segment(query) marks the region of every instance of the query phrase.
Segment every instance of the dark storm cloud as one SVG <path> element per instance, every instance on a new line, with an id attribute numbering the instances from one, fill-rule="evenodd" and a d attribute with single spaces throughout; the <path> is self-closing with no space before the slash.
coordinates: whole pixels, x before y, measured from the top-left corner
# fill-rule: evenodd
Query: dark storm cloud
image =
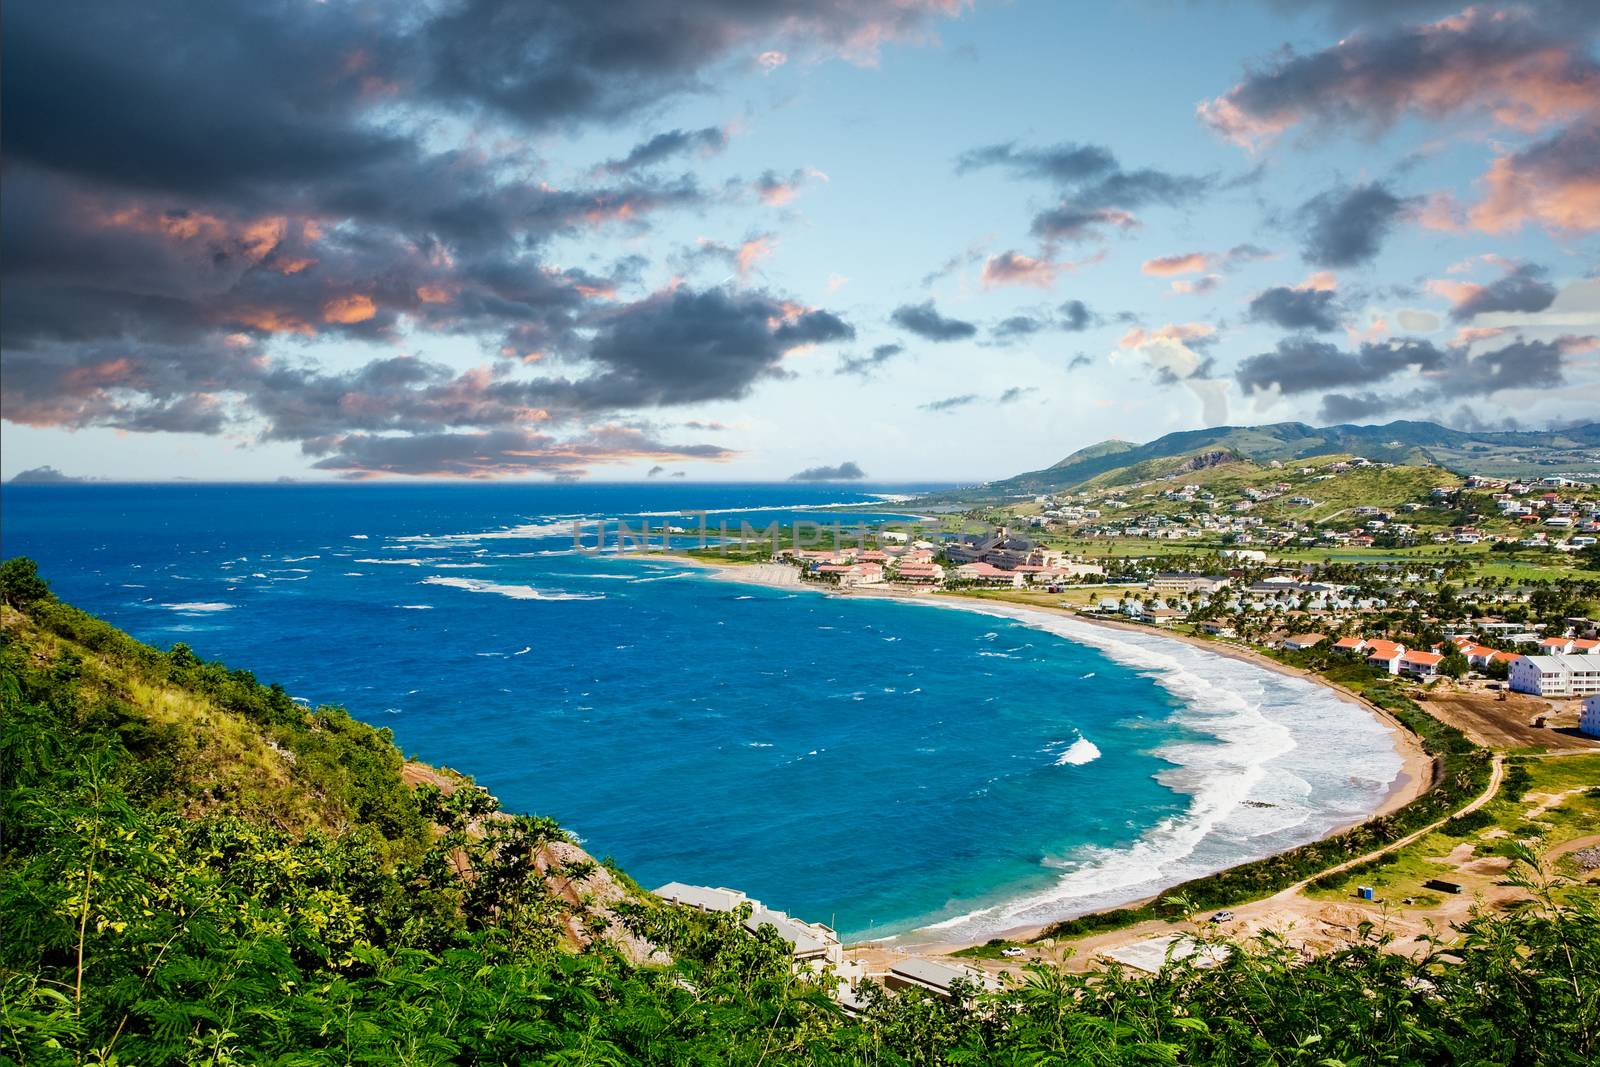
<path id="1" fill-rule="evenodd" d="M 921 410 L 938 413 L 950 411 L 977 403 L 982 399 L 977 394 L 962 394 L 932 401 L 919 405 Z"/>
<path id="2" fill-rule="evenodd" d="M 867 356 L 848 355 L 841 358 L 835 370 L 835 374 L 845 374 L 869 377 L 878 369 L 904 352 L 904 346 L 897 343 L 888 343 L 875 346 Z"/>
<path id="3" fill-rule="evenodd" d="M 489 478 L 510 475 L 545 474 L 570 477 L 584 474 L 590 465 L 628 459 L 677 459 L 726 460 L 734 453 L 713 445 L 675 445 L 658 442 L 635 429 L 608 427 L 573 438 L 560 439 L 524 429 L 507 428 L 478 432 L 440 432 L 393 436 L 354 433 L 305 443 L 303 451 L 320 457 L 311 467 L 358 478 L 380 475 L 402 475 L 459 478 Z"/>
<path id="4" fill-rule="evenodd" d="M 923 301 L 922 304 L 901 304 L 890 316 L 890 322 L 915 334 L 924 341 L 961 341 L 978 333 L 978 327 L 957 318 L 946 318 L 935 309 L 932 301 Z"/>
<path id="5" fill-rule="evenodd" d="M 1067 365 L 1067 370 L 1074 370 L 1083 367 L 1092 366 L 1092 360 L 1085 354 L 1080 352 L 1074 355 L 1069 361 Z"/>
<path id="6" fill-rule="evenodd" d="M 937 342 L 943 342 L 966 339 L 974 336 L 978 329 L 973 323 L 946 317 L 938 313 L 932 300 L 915 305 L 903 305 L 895 309 L 889 318 L 891 322 L 926 340 Z"/>
<path id="7" fill-rule="evenodd" d="M 1296 213 L 1304 235 L 1303 255 L 1308 262 L 1327 267 L 1351 267 L 1367 262 L 1377 255 L 1384 239 L 1399 220 L 1415 206 L 1415 202 L 1397 196 L 1381 183 L 1375 182 L 1352 187 L 1343 186 L 1328 190 L 1304 203 Z"/>
<path id="8" fill-rule="evenodd" d="M 1305 338 L 1286 338 L 1273 351 L 1243 360 L 1235 376 L 1247 393 L 1275 386 L 1286 395 L 1332 390 L 1323 397 L 1322 417 L 1333 422 L 1360 419 L 1395 410 L 1434 407 L 1445 402 L 1490 395 L 1506 389 L 1555 387 L 1565 383 L 1561 341 L 1515 342 L 1473 357 L 1466 346 L 1441 348 L 1422 340 L 1401 340 L 1363 344 L 1354 352 L 1345 352 L 1328 343 Z M 1425 385 L 1397 392 L 1388 381 L 1410 368 L 1424 373 Z"/>
<path id="9" fill-rule="evenodd" d="M 866 478 L 866 474 L 855 461 L 847 461 L 835 466 L 819 466 L 805 469 L 790 476 L 789 481 L 812 482 L 848 480 L 860 480 Z"/>
<path id="10" fill-rule="evenodd" d="M 1556 287 L 1544 279 L 1547 271 L 1536 264 L 1520 264 L 1510 269 L 1505 276 L 1484 286 L 1473 286 L 1452 309 L 1451 316 L 1455 321 L 1467 321 L 1480 314 L 1495 312 L 1512 312 L 1533 313 L 1543 311 L 1552 304 L 1557 294 Z"/>
<path id="11" fill-rule="evenodd" d="M 1019 386 L 1006 389 L 995 401 L 999 404 L 1008 404 L 1013 403 L 1036 391 L 1035 387 L 1026 387 Z"/>
<path id="12" fill-rule="evenodd" d="M 218 4 L 181 0 L 119 6 L 69 0 L 7 8 L 0 77 L 6 164 L 0 296 L 4 333 L 3 417 L 30 425 L 255 435 L 291 440 L 349 440 L 323 458 L 342 471 L 366 456 L 393 471 L 428 466 L 398 458 L 397 432 L 426 438 L 418 453 L 456 451 L 464 470 L 533 420 L 547 427 L 621 407 L 744 394 L 755 381 L 783 374 L 776 362 L 793 347 L 853 337 L 850 326 L 828 311 L 795 312 L 777 297 L 688 293 L 617 305 L 617 286 L 638 281 L 639 267 L 619 264 L 612 279 L 549 262 L 552 241 L 610 227 L 641 233 L 656 213 L 697 209 L 710 201 L 691 178 L 651 177 L 650 164 L 720 149 L 727 136 L 715 128 L 665 131 L 568 189 L 528 178 L 545 166 L 527 132 L 619 117 L 677 91 L 702 89 L 706 73 L 760 41 L 815 55 L 914 34 L 932 8 L 893 0 L 720 3 L 459 2 L 406 10 L 357 4 Z M 465 335 L 507 362 L 491 373 L 377 359 L 355 370 L 322 369 L 304 342 L 334 340 L 391 345 L 414 327 L 418 335 Z M 474 125 L 470 147 L 440 151 L 437 130 L 465 118 Z M 647 322 L 667 337 L 652 366 L 634 324 Z M 762 187 L 775 200 L 809 173 Z M 546 376 L 520 379 L 509 369 L 521 362 Z"/>
<path id="13" fill-rule="evenodd" d="M 1060 328 L 1069 332 L 1081 332 L 1094 323 L 1095 317 L 1085 303 L 1081 300 L 1073 299 L 1060 304 L 1059 313 L 1061 317 L 1059 321 Z"/>
<path id="14" fill-rule="evenodd" d="M 1007 318 L 991 327 L 991 336 L 997 341 L 1014 341 L 1037 333 L 1045 328 L 1046 323 L 1032 316 L 1020 315 Z"/>
<path id="15" fill-rule="evenodd" d="M 1426 341 L 1404 340 L 1364 343 L 1354 352 L 1345 352 L 1333 344 L 1304 337 L 1291 337 L 1278 341 L 1275 351 L 1251 356 L 1240 363 L 1235 375 L 1240 386 L 1248 392 L 1275 387 L 1285 395 L 1374 383 L 1410 367 L 1426 371 L 1436 370 L 1449 359 L 1447 352 Z"/>
<path id="16" fill-rule="evenodd" d="M 728 141 L 727 133 L 717 126 L 690 131 L 676 129 L 661 133 L 637 145 L 623 158 L 609 161 L 603 165 L 604 171 L 615 174 L 626 173 L 686 153 L 712 154 L 725 148 Z"/>
<path id="17" fill-rule="evenodd" d="M 1252 319 L 1292 330 L 1312 330 L 1320 332 L 1329 332 L 1338 329 L 1341 311 L 1336 293 L 1330 290 L 1293 288 L 1280 286 L 1264 290 L 1249 303 L 1248 313 Z"/>
<path id="18" fill-rule="evenodd" d="M 956 170 L 958 174 L 991 167 L 1004 170 L 1016 177 L 1046 180 L 1062 190 L 1060 203 L 1034 216 L 1030 232 L 1044 240 L 1079 241 L 1097 237 L 1112 229 L 1128 229 L 1139 224 L 1134 212 L 1150 205 L 1178 206 L 1196 199 L 1215 185 L 1215 178 L 1180 175 L 1149 168 L 1125 170 L 1113 153 L 1103 146 L 1067 143 L 1041 148 L 1018 148 L 1014 141 L 975 148 L 957 157 Z"/>

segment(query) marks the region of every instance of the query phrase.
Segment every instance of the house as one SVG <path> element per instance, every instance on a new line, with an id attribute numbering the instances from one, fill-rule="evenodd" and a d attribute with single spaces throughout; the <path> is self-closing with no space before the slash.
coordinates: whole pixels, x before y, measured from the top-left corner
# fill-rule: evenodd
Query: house
<path id="1" fill-rule="evenodd" d="M 1560 637 L 1545 637 L 1538 642 L 1540 654 L 1549 656 L 1569 654 L 1573 649 L 1573 643 L 1571 639 Z"/>
<path id="2" fill-rule="evenodd" d="M 1375 639 L 1367 643 L 1366 661 L 1372 666 L 1381 668 L 1391 674 L 1397 674 L 1399 670 L 1399 660 L 1406 650 L 1402 644 L 1382 639 Z"/>
<path id="3" fill-rule="evenodd" d="M 1416 677 L 1431 677 L 1437 675 L 1439 665 L 1445 656 L 1435 653 L 1413 650 L 1402 654 L 1399 660 L 1398 672 Z"/>
<path id="4" fill-rule="evenodd" d="M 1284 639 L 1281 646 L 1284 651 L 1298 651 L 1315 647 L 1325 639 L 1324 634 L 1306 633 L 1293 635 Z"/>
<path id="5" fill-rule="evenodd" d="M 1584 655 L 1600 655 L 1600 640 L 1579 638 L 1571 641 L 1571 654 Z"/>
<path id="6" fill-rule="evenodd" d="M 1515 691 L 1549 697 L 1586 696 L 1600 693 L 1600 658 L 1586 655 L 1537 655 L 1519 657 L 1510 665 L 1510 687 Z"/>
<path id="7" fill-rule="evenodd" d="M 1360 637 L 1343 637 L 1334 642 L 1333 648 L 1338 652 L 1362 653 L 1368 649 L 1368 643 Z"/>
<path id="8" fill-rule="evenodd" d="M 1209 635 L 1221 637 L 1232 637 L 1236 635 L 1235 627 L 1225 622 L 1213 620 L 1201 623 L 1200 629 Z"/>
<path id="9" fill-rule="evenodd" d="M 1469 643 L 1460 648 L 1460 652 L 1468 661 L 1470 666 L 1480 669 L 1487 668 L 1495 661 L 1495 657 L 1499 654 L 1497 650 L 1490 647 L 1473 643 Z"/>
<path id="10" fill-rule="evenodd" d="M 1579 729 L 1582 734 L 1591 737 L 1600 738 L 1600 696 L 1591 696 L 1584 703 L 1579 723 Z"/>

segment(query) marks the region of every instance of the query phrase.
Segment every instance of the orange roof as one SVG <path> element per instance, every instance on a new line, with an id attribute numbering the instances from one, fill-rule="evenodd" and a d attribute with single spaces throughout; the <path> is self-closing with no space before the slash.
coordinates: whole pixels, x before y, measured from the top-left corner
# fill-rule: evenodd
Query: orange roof
<path id="1" fill-rule="evenodd" d="M 1285 638 L 1285 643 L 1292 642 L 1298 644 L 1314 644 L 1319 643 L 1324 639 L 1324 635 L 1313 633 L 1299 634 Z"/>
<path id="2" fill-rule="evenodd" d="M 1516 660 L 1522 658 L 1520 654 L 1511 652 L 1501 651 L 1493 653 L 1492 662 L 1504 662 L 1508 663 Z"/>
<path id="3" fill-rule="evenodd" d="M 1401 653 L 1402 647 L 1399 643 L 1381 639 L 1375 639 L 1368 642 L 1370 648 L 1369 657 L 1374 658 L 1390 658 Z"/>
<path id="4" fill-rule="evenodd" d="M 1335 648 L 1347 650 L 1359 648 L 1366 643 L 1361 637 L 1343 637 L 1336 641 L 1334 645 Z"/>
<path id="5" fill-rule="evenodd" d="M 1444 656 L 1435 653 L 1415 651 L 1408 651 L 1402 655 L 1402 662 L 1431 666 L 1436 665 L 1442 661 Z"/>

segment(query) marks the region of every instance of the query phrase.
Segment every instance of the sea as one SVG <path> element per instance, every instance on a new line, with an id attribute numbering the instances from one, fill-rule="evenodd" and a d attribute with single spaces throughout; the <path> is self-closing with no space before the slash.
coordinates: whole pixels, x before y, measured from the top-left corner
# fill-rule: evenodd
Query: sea
<path id="1" fill-rule="evenodd" d="M 1402 768 L 1385 727 L 1318 685 L 1166 639 L 990 604 L 979 610 L 734 583 L 635 544 L 618 551 L 618 521 L 686 545 L 708 531 L 800 521 L 853 524 L 904 519 L 906 486 L 645 483 L 641 484 L 30 485 L 0 489 L 0 549 L 35 558 L 57 595 L 164 649 L 178 642 L 284 688 L 307 705 L 333 704 L 390 731 L 406 754 L 470 774 L 513 811 L 549 815 L 649 888 L 669 881 L 735 887 L 775 908 L 834 926 L 847 939 L 970 940 L 1132 901 L 1164 886 L 1321 836 L 1376 809 Z"/>

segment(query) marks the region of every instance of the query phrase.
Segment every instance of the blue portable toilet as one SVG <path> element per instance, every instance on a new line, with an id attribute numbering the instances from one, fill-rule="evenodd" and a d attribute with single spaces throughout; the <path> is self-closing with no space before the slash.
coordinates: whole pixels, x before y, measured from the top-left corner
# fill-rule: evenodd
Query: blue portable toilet
<path id="1" fill-rule="evenodd" d="M 1373 901 L 1375 898 L 1374 888 L 1370 886 L 1358 886 L 1358 894 L 1361 899 L 1369 901 Z"/>

